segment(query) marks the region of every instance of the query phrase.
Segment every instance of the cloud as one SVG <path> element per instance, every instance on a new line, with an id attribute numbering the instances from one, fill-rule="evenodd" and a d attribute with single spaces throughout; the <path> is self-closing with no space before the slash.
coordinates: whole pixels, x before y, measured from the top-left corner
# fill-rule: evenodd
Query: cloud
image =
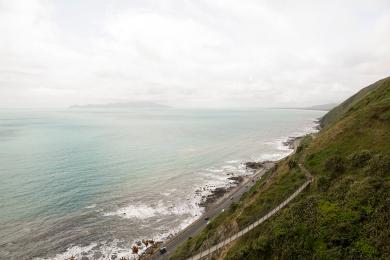
<path id="1" fill-rule="evenodd" d="M 112 3 L 104 1 L 0 1 L 0 107 L 64 107 L 75 104 L 126 101 L 131 100 L 151 100 L 175 106 L 206 107 L 308 105 L 339 101 L 366 85 L 389 74 L 390 60 L 390 4 L 386 1 L 315 1 L 296 1 L 289 3 L 282 1 L 168 1 L 116 1 Z"/>

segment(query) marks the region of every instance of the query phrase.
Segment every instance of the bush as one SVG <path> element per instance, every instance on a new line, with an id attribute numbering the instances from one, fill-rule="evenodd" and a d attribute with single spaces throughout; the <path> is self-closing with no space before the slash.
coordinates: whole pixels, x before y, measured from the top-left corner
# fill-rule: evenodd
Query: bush
<path id="1" fill-rule="evenodd" d="M 350 156 L 349 157 L 348 159 L 352 167 L 357 168 L 361 168 L 367 165 L 368 161 L 372 158 L 372 156 L 371 152 L 367 150 L 363 150 L 355 153 Z"/>
<path id="2" fill-rule="evenodd" d="M 226 259 L 230 260 L 231 258 L 232 260 L 239 259 L 248 259 L 249 252 L 250 250 L 249 246 L 243 246 L 238 250 L 233 253 L 234 254 L 228 255 L 227 254 Z"/>
<path id="3" fill-rule="evenodd" d="M 315 158 L 316 156 L 316 154 L 314 153 L 310 154 L 309 153 L 306 157 L 306 160 L 311 160 Z"/>
<path id="4" fill-rule="evenodd" d="M 229 211 L 230 209 L 231 214 L 232 213 L 236 211 L 238 207 L 238 203 L 233 202 L 230 206 Z"/>
<path id="5" fill-rule="evenodd" d="M 390 158 L 387 156 L 382 154 L 378 154 L 374 156 L 373 157 L 370 161 L 369 160 L 367 171 L 366 169 L 366 173 L 370 175 L 383 176 L 390 174 Z"/>
<path id="6" fill-rule="evenodd" d="M 290 170 L 296 168 L 297 166 L 297 162 L 294 160 L 289 160 L 288 165 L 288 166 Z"/>
<path id="7" fill-rule="evenodd" d="M 323 191 L 327 191 L 330 186 L 331 180 L 328 176 L 321 176 L 318 178 L 317 185 L 318 190 Z"/>
<path id="8" fill-rule="evenodd" d="M 259 235 L 259 237 L 257 239 L 253 240 L 251 244 L 251 248 L 257 251 L 264 252 L 268 249 L 269 245 L 269 241 L 268 236 L 263 235 Z"/>
<path id="9" fill-rule="evenodd" d="M 345 161 L 342 157 L 338 156 L 333 156 L 325 162 L 324 166 L 325 170 L 331 173 L 342 173 L 345 171 L 346 165 Z"/>

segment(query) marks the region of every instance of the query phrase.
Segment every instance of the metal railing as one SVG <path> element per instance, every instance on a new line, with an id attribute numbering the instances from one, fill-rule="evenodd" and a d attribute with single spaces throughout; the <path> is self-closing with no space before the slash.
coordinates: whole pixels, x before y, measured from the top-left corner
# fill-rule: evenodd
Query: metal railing
<path id="1" fill-rule="evenodd" d="M 285 206 L 304 190 L 312 181 L 312 177 L 308 171 L 304 169 L 302 165 L 299 165 L 308 177 L 308 180 L 302 185 L 292 194 L 275 208 L 269 212 L 264 216 L 245 228 L 238 232 L 221 242 L 187 259 L 192 260 L 197 260 L 202 258 L 212 253 L 228 244 L 233 241 L 239 238 L 265 221 L 276 213 Z"/>

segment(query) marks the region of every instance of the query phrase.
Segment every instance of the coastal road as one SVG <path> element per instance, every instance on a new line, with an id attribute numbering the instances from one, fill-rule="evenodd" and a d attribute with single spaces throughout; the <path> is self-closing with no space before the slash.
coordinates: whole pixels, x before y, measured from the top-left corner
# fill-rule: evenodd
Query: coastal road
<path id="1" fill-rule="evenodd" d="M 227 210 L 233 202 L 238 202 L 241 196 L 253 186 L 256 182 L 259 179 L 263 176 L 265 172 L 274 166 L 276 164 L 273 162 L 268 162 L 264 164 L 264 168 L 259 170 L 249 178 L 234 188 L 231 192 L 227 193 L 228 196 L 220 201 L 210 206 L 205 214 L 201 216 L 198 220 L 194 222 L 171 239 L 161 246 L 166 246 L 167 252 L 162 255 L 157 251 L 150 259 L 168 259 L 170 255 L 174 252 L 179 245 L 186 241 L 189 237 L 193 237 L 199 232 L 206 226 L 208 221 L 204 219 L 207 217 L 211 220 L 220 213 L 224 210 Z"/>
<path id="2" fill-rule="evenodd" d="M 204 257 L 209 255 L 230 243 L 235 240 L 241 237 L 258 226 L 271 217 L 287 205 L 291 201 L 296 197 L 309 185 L 313 182 L 313 177 L 307 169 L 301 164 L 299 164 L 299 168 L 304 172 L 308 180 L 303 184 L 292 194 L 286 199 L 276 207 L 268 213 L 260 218 L 256 221 L 250 225 L 221 242 L 189 258 L 189 260 L 199 260 Z"/>

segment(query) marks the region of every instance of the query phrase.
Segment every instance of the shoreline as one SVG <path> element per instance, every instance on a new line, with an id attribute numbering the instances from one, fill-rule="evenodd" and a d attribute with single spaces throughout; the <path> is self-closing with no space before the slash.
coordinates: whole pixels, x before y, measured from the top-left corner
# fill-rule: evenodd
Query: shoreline
<path id="1" fill-rule="evenodd" d="M 252 174 L 244 177 L 243 181 L 236 186 L 228 188 L 226 188 L 226 191 L 223 196 L 219 197 L 217 200 L 210 203 L 206 206 L 205 211 L 200 217 L 190 224 L 184 229 L 179 232 L 166 241 L 161 241 L 161 246 L 168 248 L 167 252 L 163 255 L 159 255 L 158 248 L 152 254 L 146 255 L 141 255 L 139 259 L 150 259 L 156 257 L 156 252 L 158 257 L 162 257 L 163 259 L 167 259 L 173 253 L 177 246 L 184 242 L 187 238 L 197 234 L 201 229 L 208 225 L 209 221 L 218 215 L 226 209 L 228 209 L 232 203 L 237 203 L 243 194 L 249 190 L 265 173 L 275 165 L 275 163 L 271 161 L 267 161 L 264 167 L 256 171 Z"/>
<path id="2" fill-rule="evenodd" d="M 185 235 L 186 231 L 189 230 L 198 225 L 199 229 L 203 226 L 200 222 L 206 221 L 206 226 L 210 220 L 218 214 L 213 214 L 216 208 L 221 208 L 221 205 L 224 205 L 229 202 L 234 202 L 240 199 L 243 193 L 247 191 L 267 172 L 275 165 L 282 160 L 286 159 L 294 153 L 299 145 L 301 139 L 308 134 L 316 133 L 320 129 L 319 120 L 314 120 L 313 125 L 312 132 L 303 133 L 298 136 L 290 136 L 284 141 L 282 141 L 282 145 L 292 151 L 278 160 L 268 160 L 255 162 L 249 161 L 243 163 L 246 167 L 247 171 L 249 169 L 254 170 L 253 174 L 233 177 L 228 177 L 236 181 L 236 185 L 231 187 L 223 187 L 215 189 L 212 193 L 208 195 L 204 202 L 200 202 L 199 206 L 204 207 L 204 213 L 197 219 L 190 224 L 184 229 L 162 241 L 159 241 L 157 245 L 166 247 L 171 246 L 173 249 L 167 250 L 166 254 L 160 255 L 159 252 L 159 247 L 152 248 L 148 248 L 140 255 L 140 259 L 149 259 L 158 257 L 167 258 L 173 253 L 177 246 L 183 242 L 188 238 L 182 239 L 180 237 Z M 199 230 L 195 230 L 194 234 L 197 234 Z M 179 243 L 174 241 L 179 239 Z M 220 211 L 223 212 L 224 208 Z"/>
<path id="3" fill-rule="evenodd" d="M 190 164 L 186 163 L 182 165 L 173 160 L 166 164 L 164 160 L 154 162 L 154 157 L 147 157 L 143 160 L 136 160 L 135 173 L 151 172 L 150 176 L 144 180 L 140 177 L 140 185 L 133 189 L 133 177 L 120 182 L 119 176 L 129 176 L 126 171 L 118 171 L 118 177 L 112 182 L 127 188 L 123 190 L 107 186 L 107 191 L 114 191 L 105 197 L 88 200 L 77 206 L 77 210 L 71 214 L 51 216 L 43 221 L 38 218 L 26 223 L 26 227 L 32 227 L 37 223 L 41 225 L 41 233 L 53 227 L 54 222 L 62 225 L 55 228 L 60 230 L 69 223 L 77 223 L 69 228 L 67 233 L 56 236 L 50 236 L 50 242 L 42 248 L 36 249 L 32 246 L 35 242 L 31 239 L 23 255 L 33 254 L 43 258 L 52 259 L 70 258 L 70 256 L 95 258 L 100 255 L 136 259 L 149 246 L 152 240 L 165 243 L 173 238 L 198 219 L 202 219 L 203 213 L 208 214 L 214 207 L 219 205 L 238 190 L 246 185 L 252 186 L 251 179 L 257 177 L 257 169 L 245 170 L 246 163 L 268 160 L 270 163 L 286 156 L 292 152 L 283 143 L 288 137 L 313 132 L 314 115 L 309 118 L 305 115 L 295 119 L 277 120 L 282 122 L 286 121 L 285 127 L 280 127 L 272 121 L 268 124 L 258 124 L 252 117 L 248 117 L 249 129 L 245 124 L 237 126 L 241 132 L 232 132 L 214 145 L 214 140 L 205 140 L 206 145 L 193 148 L 183 149 L 183 156 L 188 156 Z M 127 170 L 132 165 L 133 160 L 125 163 L 106 165 L 107 170 L 117 166 Z M 132 254 L 132 245 L 143 243 L 142 239 L 149 242 L 148 246 L 141 244 L 138 254 Z M 84 233 L 76 232 L 78 230 L 85 230 L 88 234 L 88 239 L 84 239 Z M 202 189 L 200 196 L 194 196 L 195 189 Z M 85 165 L 89 166 L 95 159 L 85 161 Z M 155 167 L 154 163 L 161 163 L 160 167 Z M 146 189 L 138 189 L 141 185 L 145 185 Z M 7 230 L 13 230 L 12 226 L 6 226 Z M 15 243 L 23 242 L 16 237 Z M 177 158 L 177 154 L 172 153 L 173 159 Z M 113 135 L 113 141 L 120 140 Z M 267 179 L 267 173 L 260 182 Z M 20 234 L 26 233 L 26 238 L 28 233 L 22 230 Z M 263 128 L 268 130 L 262 134 Z M 178 175 L 182 179 L 175 179 Z M 260 131 L 254 127 L 259 126 Z M 91 189 L 84 192 L 95 191 Z M 102 235 L 103 230 L 107 235 Z M 6 250 L 12 254 L 12 250 Z M 106 185 L 104 182 L 98 184 Z M 203 195 L 205 199 L 200 200 Z"/>
<path id="4" fill-rule="evenodd" d="M 259 172 L 260 172 L 265 169 L 263 168 L 257 170 L 253 173 L 249 175 L 232 177 L 227 178 L 227 179 L 236 181 L 234 186 L 228 187 L 224 187 L 216 188 L 211 194 L 207 196 L 205 201 L 199 204 L 199 206 L 204 207 L 205 211 L 203 215 L 207 215 L 207 214 L 210 210 L 212 208 L 218 205 L 224 200 L 230 197 L 234 194 L 234 191 L 241 187 L 245 185 L 251 180 L 255 178 L 258 179 L 259 177 Z"/>
<path id="5" fill-rule="evenodd" d="M 271 168 L 270 165 L 273 165 L 286 158 L 293 154 L 296 150 L 299 144 L 299 142 L 306 134 L 296 136 L 290 136 L 284 141 L 282 141 L 282 145 L 287 148 L 291 150 L 291 152 L 279 159 L 275 160 L 251 161 L 247 161 L 242 163 L 245 167 L 247 171 L 253 171 L 253 173 L 245 175 L 233 176 L 228 177 L 227 179 L 235 181 L 235 185 L 228 187 L 219 187 L 214 190 L 210 194 L 206 196 L 205 200 L 199 203 L 199 206 L 204 208 L 204 212 L 202 216 L 207 215 L 210 209 L 218 205 L 227 198 L 234 194 L 236 190 L 241 188 L 251 183 L 250 181 L 254 180 L 255 183 L 258 180 Z M 319 124 L 317 121 L 313 121 L 314 124 L 313 129 L 318 130 Z M 180 230 L 177 234 L 173 234 L 173 236 L 161 242 L 163 243 L 170 239 L 171 239 L 181 232 Z M 200 218 L 192 222 L 195 222 L 201 218 Z M 247 186 L 248 190 L 251 188 Z"/>
<path id="6" fill-rule="evenodd" d="M 209 221 L 222 212 L 234 202 L 238 202 L 242 195 L 250 189 L 257 181 L 261 179 L 263 175 L 275 165 L 278 161 L 282 160 L 290 155 L 290 154 L 276 161 L 270 161 L 270 160 L 262 162 L 265 166 L 257 170 L 251 175 L 242 176 L 242 179 L 236 186 L 227 188 L 220 188 L 224 191 L 219 191 L 219 195 L 210 194 L 211 199 L 205 202 L 204 209 L 205 207 L 204 213 L 197 219 L 190 224 L 184 229 L 164 240 L 156 242 L 156 246 L 152 248 L 150 247 L 145 250 L 139 257 L 139 259 L 153 259 L 161 257 L 163 259 L 167 259 L 175 251 L 169 248 L 165 254 L 160 255 L 159 250 L 160 246 L 168 248 L 171 247 L 174 249 L 189 237 L 186 233 L 195 234 L 200 230 L 207 225 Z M 214 196 L 218 196 L 215 200 Z M 192 232 L 193 228 L 196 231 Z"/>

